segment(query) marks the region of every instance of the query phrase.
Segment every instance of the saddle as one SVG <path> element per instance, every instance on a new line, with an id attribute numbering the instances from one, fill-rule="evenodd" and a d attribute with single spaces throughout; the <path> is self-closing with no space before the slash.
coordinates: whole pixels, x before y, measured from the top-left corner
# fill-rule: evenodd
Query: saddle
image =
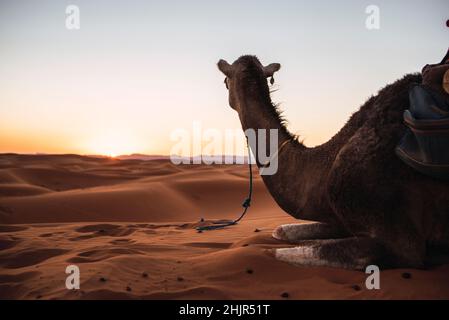
<path id="1" fill-rule="evenodd" d="M 407 131 L 396 148 L 396 153 L 401 160 L 414 169 L 424 174 L 438 179 L 449 180 L 449 100 L 445 94 L 446 88 L 443 80 L 443 93 L 434 90 L 429 86 L 421 84 L 414 84 L 410 87 L 409 94 L 409 100 L 410 104 L 409 109 L 405 110 L 403 116 L 404 122 L 407 127 Z M 444 78 L 449 74 L 448 69 Z"/>

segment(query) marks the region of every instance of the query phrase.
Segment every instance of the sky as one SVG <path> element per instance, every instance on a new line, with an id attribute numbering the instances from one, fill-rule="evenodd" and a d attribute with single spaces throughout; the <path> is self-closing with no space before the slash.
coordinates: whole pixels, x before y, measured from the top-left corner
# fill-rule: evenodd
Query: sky
<path id="1" fill-rule="evenodd" d="M 449 0 L 293 1 L 221 1 L 53 0 L 0 0 L 0 152 L 101 154 L 112 155 L 136 153 L 170 154 L 175 142 L 170 138 L 176 130 L 192 131 L 195 124 L 205 130 L 241 130 L 238 116 L 228 105 L 227 92 L 223 83 L 224 76 L 215 67 L 221 57 L 231 63 L 242 54 L 256 54 L 263 64 L 278 62 L 283 66 L 275 76 L 273 102 L 279 102 L 292 132 L 301 136 L 307 146 L 315 146 L 331 138 L 368 97 L 406 73 L 419 71 L 424 64 L 439 62 L 448 48 L 449 30 L 444 24 L 449 17 Z M 80 30 L 66 29 L 67 5 L 77 5 L 80 11 Z M 364 23 L 369 15 L 365 11 L 370 4 L 379 7 L 379 29 L 369 30 Z"/>

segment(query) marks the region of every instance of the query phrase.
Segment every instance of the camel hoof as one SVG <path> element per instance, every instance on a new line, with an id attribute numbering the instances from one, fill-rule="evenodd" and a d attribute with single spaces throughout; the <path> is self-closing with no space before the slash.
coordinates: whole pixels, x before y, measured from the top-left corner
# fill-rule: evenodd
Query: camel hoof
<path id="1" fill-rule="evenodd" d="M 315 266 L 326 265 L 328 261 L 324 261 L 319 258 L 318 251 L 316 248 L 309 246 L 299 246 L 299 247 L 275 249 L 275 258 L 280 261 L 286 262 L 293 265 L 300 266 L 311 266 L 311 265 Z"/>
<path id="2" fill-rule="evenodd" d="M 287 224 L 281 225 L 275 228 L 272 234 L 272 237 L 278 240 L 290 242 L 296 242 L 301 240 L 310 239 L 311 236 L 309 223 L 305 223 L 303 224 Z M 314 222 L 310 224 L 315 224 Z"/>
<path id="3" fill-rule="evenodd" d="M 311 223 L 289 224 L 280 225 L 273 231 L 272 235 L 275 239 L 292 243 L 298 243 L 299 241 L 306 240 L 321 239 L 334 236 L 335 234 L 330 226 L 322 223 L 316 222 Z"/>
<path id="4" fill-rule="evenodd" d="M 284 241 L 288 241 L 287 238 L 287 236 L 284 230 L 284 225 L 280 225 L 273 230 L 272 235 L 273 238 L 279 240 Z"/>
<path id="5" fill-rule="evenodd" d="M 293 265 L 302 266 L 323 266 L 356 270 L 364 270 L 368 264 L 375 264 L 380 253 L 377 243 L 371 239 L 367 238 L 353 238 L 317 240 L 310 244 L 301 245 L 296 247 L 274 249 L 274 255 L 277 260 L 289 263 Z"/>

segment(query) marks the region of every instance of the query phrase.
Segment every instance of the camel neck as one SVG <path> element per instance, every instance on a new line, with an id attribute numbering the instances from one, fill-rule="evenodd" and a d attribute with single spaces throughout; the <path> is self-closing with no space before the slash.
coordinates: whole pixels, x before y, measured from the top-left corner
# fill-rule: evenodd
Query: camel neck
<path id="1" fill-rule="evenodd" d="M 299 144 L 289 132 L 285 126 L 276 108 L 272 103 L 269 94 L 268 84 L 264 83 L 250 82 L 243 83 L 237 91 L 237 97 L 239 105 L 239 115 L 243 130 L 245 131 L 249 129 L 255 130 L 256 132 L 261 129 L 267 131 L 267 143 L 270 130 L 276 130 L 278 135 L 278 144 L 280 145 L 287 140 L 295 140 L 293 144 Z M 256 146 L 251 146 L 254 152 Z"/>
<path id="2" fill-rule="evenodd" d="M 323 162 L 328 157 L 322 157 L 316 150 L 307 148 L 293 137 L 286 128 L 278 112 L 271 102 L 267 83 L 251 81 L 240 86 L 235 93 L 238 103 L 239 115 L 243 130 L 252 129 L 256 131 L 263 129 L 267 132 L 267 141 L 265 146 L 270 146 L 268 130 L 278 130 L 278 148 L 287 140 L 292 142 L 285 144 L 277 156 L 277 170 L 275 174 L 261 176 L 270 193 L 282 209 L 295 217 L 307 219 L 309 213 L 313 213 L 315 218 L 323 212 L 323 222 L 327 222 L 325 217 L 330 209 L 326 204 L 315 200 L 320 199 L 325 173 L 323 169 L 327 167 Z M 258 161 L 259 142 L 256 133 L 256 139 L 250 142 L 251 148 Z M 256 162 L 259 167 L 264 166 L 265 161 Z M 268 154 L 267 150 L 260 150 L 266 154 Z"/>

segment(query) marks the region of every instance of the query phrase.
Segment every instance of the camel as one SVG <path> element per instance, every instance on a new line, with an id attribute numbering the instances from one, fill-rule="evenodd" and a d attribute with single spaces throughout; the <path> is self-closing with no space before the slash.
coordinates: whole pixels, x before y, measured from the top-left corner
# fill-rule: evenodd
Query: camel
<path id="1" fill-rule="evenodd" d="M 309 221 L 304 223 L 280 225 L 273 232 L 273 237 L 289 243 L 284 247 L 274 250 L 273 254 L 279 260 L 302 266 L 325 266 L 361 270 L 372 264 L 384 267 L 400 267 L 423 268 L 427 266 L 428 253 L 432 247 L 449 248 L 449 182 L 428 177 L 417 172 L 400 161 L 393 151 L 407 128 L 403 123 L 403 113 L 408 105 L 408 88 L 413 83 L 421 83 L 421 74 L 409 74 L 380 90 L 376 95 L 369 98 L 350 118 L 340 131 L 327 142 L 315 147 L 307 147 L 289 132 L 277 106 L 272 103 L 267 79 L 280 69 L 280 64 L 262 65 L 255 56 L 245 55 L 236 60 L 232 65 L 224 60 L 218 61 L 218 68 L 226 76 L 225 83 L 229 93 L 229 106 L 238 113 L 243 130 L 277 129 L 279 145 L 287 141 L 278 155 L 278 169 L 275 175 L 261 175 L 270 194 L 284 211 L 295 218 Z M 252 150 L 256 150 L 258 144 L 257 140 L 249 143 Z M 259 168 L 264 165 L 255 160 Z"/>

